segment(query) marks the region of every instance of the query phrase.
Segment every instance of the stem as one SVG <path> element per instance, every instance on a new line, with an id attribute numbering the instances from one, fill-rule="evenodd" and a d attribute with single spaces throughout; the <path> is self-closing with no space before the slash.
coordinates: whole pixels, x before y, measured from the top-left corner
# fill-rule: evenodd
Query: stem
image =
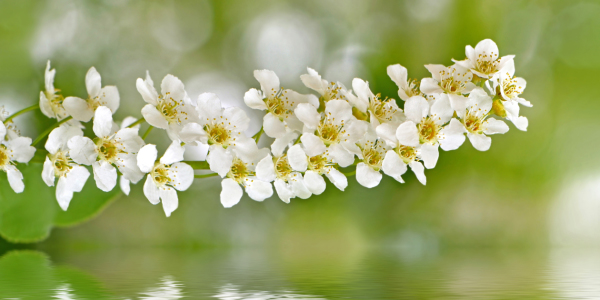
<path id="1" fill-rule="evenodd" d="M 218 173 L 210 173 L 210 174 L 194 175 L 194 178 L 206 178 L 213 177 L 218 175 Z"/>
<path id="2" fill-rule="evenodd" d="M 4 123 L 6 123 L 10 122 L 13 118 L 25 113 L 31 111 L 38 109 L 39 109 L 39 104 L 34 105 L 29 107 L 27 107 L 11 115 L 4 120 Z"/>
<path id="3" fill-rule="evenodd" d="M 261 127 L 261 129 L 253 136 L 251 137 L 255 139 L 256 143 L 258 143 L 262 134 L 264 131 L 263 127 Z"/>
<path id="4" fill-rule="evenodd" d="M 356 170 L 346 173 L 343 173 L 344 175 L 349 177 L 350 176 L 354 176 L 356 174 Z"/>
<path id="5" fill-rule="evenodd" d="M 145 140 L 151 131 L 154 127 L 153 126 L 149 126 L 149 127 L 145 132 L 142 137 L 143 140 Z"/>
<path id="6" fill-rule="evenodd" d="M 298 144 L 301 140 L 302 135 L 300 135 L 296 140 L 293 145 L 294 145 Z"/>
<path id="7" fill-rule="evenodd" d="M 145 121 L 144 117 L 141 118 L 137 120 L 133 123 L 126 128 L 131 128 L 135 126 L 140 124 Z"/>
<path id="8" fill-rule="evenodd" d="M 198 170 L 208 170 L 210 169 L 208 163 L 205 161 L 181 161 L 191 166 L 193 169 Z"/>
<path id="9" fill-rule="evenodd" d="M 45 137 L 55 128 L 72 119 L 72 116 L 70 116 L 56 123 L 51 126 L 41 134 L 33 141 L 32 146 L 34 146 L 37 144 Z"/>

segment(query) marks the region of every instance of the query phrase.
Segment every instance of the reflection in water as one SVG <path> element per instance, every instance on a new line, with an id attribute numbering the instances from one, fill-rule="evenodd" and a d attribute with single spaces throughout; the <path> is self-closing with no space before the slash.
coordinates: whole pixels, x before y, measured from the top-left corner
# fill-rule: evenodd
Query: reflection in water
<path id="1" fill-rule="evenodd" d="M 170 276 L 164 276 L 161 280 L 157 287 L 149 288 L 147 292 L 139 293 L 144 296 L 139 299 L 152 300 L 159 300 L 164 299 L 168 300 L 175 299 L 180 299 L 184 297 L 182 290 L 183 285 L 175 280 Z"/>
<path id="2" fill-rule="evenodd" d="M 75 296 L 71 293 L 73 291 L 68 283 L 64 283 L 66 284 L 59 285 L 55 290 L 55 295 L 53 295 L 53 299 L 68 300 L 76 300 Z"/>
<path id="3" fill-rule="evenodd" d="M 550 269 L 547 287 L 555 292 L 562 299 L 600 299 L 600 257 L 599 252 L 595 249 L 561 249 L 553 251 L 550 261 Z"/>
<path id="4" fill-rule="evenodd" d="M 227 284 L 221 287 L 218 294 L 212 297 L 222 300 L 240 300 L 245 299 L 250 300 L 264 300 L 293 299 L 299 300 L 306 299 L 326 299 L 315 296 L 303 295 L 295 294 L 287 292 L 276 293 L 264 291 L 242 291 L 234 285 L 230 284 Z"/>

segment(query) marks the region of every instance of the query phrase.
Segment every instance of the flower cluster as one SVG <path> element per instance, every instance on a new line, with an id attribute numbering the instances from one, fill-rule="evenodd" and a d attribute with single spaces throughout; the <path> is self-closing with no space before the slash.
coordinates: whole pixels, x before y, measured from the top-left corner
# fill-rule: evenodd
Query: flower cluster
<path id="1" fill-rule="evenodd" d="M 485 151 L 491 147 L 491 135 L 505 133 L 510 129 L 502 119 L 512 122 L 519 130 L 527 130 L 528 119 L 519 115 L 520 105 L 532 106 L 520 96 L 526 87 L 525 79 L 514 77 L 515 68 L 512 54 L 500 57 L 497 45 L 489 39 L 466 48 L 466 60 L 453 60 L 453 66 L 425 65 L 432 77 L 419 80 L 409 79 L 407 69 L 399 64 L 389 66 L 386 73 L 398 87 L 399 101 L 373 92 L 367 81 L 355 77 L 349 90 L 342 83 L 327 81 L 311 68 L 300 78 L 304 85 L 317 94 L 304 94 L 282 87 L 276 74 L 269 70 L 257 70 L 253 72 L 260 88 L 251 88 L 242 98 L 249 108 L 265 111 L 261 130 L 252 137 L 245 135 L 251 119 L 238 107 L 224 108 L 216 94 L 205 93 L 194 99 L 190 99 L 181 80 L 172 75 L 164 76 L 158 93 L 149 74 L 137 80 L 136 86 L 145 104 L 141 110 L 142 119 L 127 117 L 119 124 L 114 122 L 113 115 L 119 106 L 119 92 L 115 86 L 102 87 L 100 74 L 92 67 L 86 75 L 87 98 L 63 97 L 53 85 L 55 70 L 46 69 L 45 90 L 40 93 L 39 107 L 45 115 L 58 121 L 48 136 L 42 177 L 47 186 L 54 186 L 57 178 L 56 197 L 61 207 L 66 210 L 75 192 L 81 191 L 90 174 L 90 165 L 97 187 L 104 192 L 115 188 L 119 175 L 121 189 L 128 195 L 132 183 L 136 183 L 146 176 L 142 191 L 152 204 L 162 203 L 167 217 L 178 207 L 177 191 L 186 191 L 196 178 L 220 176 L 222 189 L 220 200 L 223 206 L 232 207 L 239 202 L 245 191 L 252 200 L 263 201 L 275 194 L 287 204 L 293 198 L 305 198 L 323 193 L 326 188 L 326 177 L 337 189 L 344 190 L 348 185 L 348 177 L 354 175 L 358 183 L 367 188 L 378 186 L 384 174 L 402 183 L 409 167 L 421 184 L 426 184 L 425 170 L 436 167 L 440 149 L 447 151 L 458 149 L 468 138 L 476 150 Z M 0 127 L 0 169 L 7 172 L 10 185 L 17 192 L 23 192 L 22 176 L 15 164 L 29 162 L 35 151 L 31 139 L 21 135 L 3 112 Z M 159 159 L 156 145 L 144 143 L 144 139 L 153 127 L 164 129 L 172 143 Z M 184 161 L 185 144 L 206 144 L 209 150 L 205 162 Z M 86 137 L 83 133 L 84 124 L 91 121 L 95 137 Z M 271 139 L 268 148 L 259 148 L 258 144 L 263 133 Z M 145 120 L 150 127 L 141 138 L 138 131 Z M 211 174 L 195 174 L 195 170 L 211 170 Z"/>

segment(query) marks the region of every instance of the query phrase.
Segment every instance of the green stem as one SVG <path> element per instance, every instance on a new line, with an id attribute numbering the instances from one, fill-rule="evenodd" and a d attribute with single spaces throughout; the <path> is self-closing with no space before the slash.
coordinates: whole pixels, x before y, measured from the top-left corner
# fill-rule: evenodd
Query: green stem
<path id="1" fill-rule="evenodd" d="M 8 123 L 9 122 L 14 118 L 20 115 L 33 110 L 39 109 L 39 104 L 34 105 L 29 107 L 27 107 L 11 115 L 4 120 L 4 123 Z"/>
<path id="2" fill-rule="evenodd" d="M 145 140 L 151 131 L 154 127 L 153 126 L 149 126 L 149 127 L 145 132 L 142 137 L 143 140 Z"/>
<path id="3" fill-rule="evenodd" d="M 140 124 L 145 121 L 144 117 L 141 118 L 137 120 L 133 123 L 126 128 L 131 128 L 135 126 Z"/>
<path id="4" fill-rule="evenodd" d="M 256 143 L 258 143 L 262 134 L 264 131 L 263 127 L 261 127 L 261 129 L 251 138 L 255 139 Z"/>
<path id="5" fill-rule="evenodd" d="M 194 175 L 194 178 L 206 178 L 213 177 L 218 175 L 218 173 L 210 173 L 210 174 Z"/>
<path id="6" fill-rule="evenodd" d="M 356 170 L 346 173 L 343 173 L 344 175 L 349 177 L 350 176 L 354 176 L 356 174 Z"/>
<path id="7" fill-rule="evenodd" d="M 210 168 L 207 162 L 205 161 L 181 161 L 191 166 L 193 169 L 198 170 L 209 170 Z"/>
<path id="8" fill-rule="evenodd" d="M 33 141 L 32 146 L 34 146 L 37 144 L 45 137 L 55 128 L 72 119 L 72 116 L 70 116 L 56 123 L 51 126 L 41 134 Z"/>

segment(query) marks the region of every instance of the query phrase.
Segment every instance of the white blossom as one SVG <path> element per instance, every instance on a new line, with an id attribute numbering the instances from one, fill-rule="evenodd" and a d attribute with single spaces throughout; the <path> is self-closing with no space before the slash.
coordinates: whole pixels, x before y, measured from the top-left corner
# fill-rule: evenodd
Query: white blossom
<path id="1" fill-rule="evenodd" d="M 98 188 L 104 191 L 109 191 L 113 189 L 116 184 L 117 178 L 117 171 L 115 165 L 126 179 L 134 183 L 138 182 L 143 176 L 143 174 L 138 167 L 136 161 L 136 155 L 139 150 L 144 144 L 143 140 L 138 135 L 138 128 L 126 128 L 116 131 L 112 118 L 112 113 L 109 108 L 102 106 L 96 109 L 93 126 L 93 131 L 97 137 L 92 141 L 89 137 L 75 136 L 68 141 L 69 153 L 70 156 L 77 164 L 92 165 L 95 180 Z"/>
<path id="2" fill-rule="evenodd" d="M 60 91 L 54 88 L 54 78 L 56 73 L 55 69 L 50 70 L 50 61 L 48 61 L 45 71 L 45 90 L 40 92 L 40 96 L 39 105 L 41 112 L 45 115 L 50 118 L 55 118 L 59 120 L 63 119 L 68 116 L 68 115 L 63 105 L 64 98 L 56 93 Z"/>
<path id="3" fill-rule="evenodd" d="M 60 207 L 66 211 L 73 197 L 73 192 L 80 192 L 84 186 L 90 174 L 86 168 L 74 162 L 69 155 L 68 142 L 73 136 L 83 136 L 83 132 L 78 126 L 74 126 L 67 124 L 63 124 L 50 133 L 46 142 L 45 147 L 49 154 L 47 155 L 43 166 L 42 177 L 45 183 L 49 186 L 54 186 L 55 178 L 58 178 L 58 183 L 56 187 L 56 198 Z"/>
<path id="4" fill-rule="evenodd" d="M 382 166 L 386 153 L 390 148 L 384 140 L 379 139 L 374 129 L 370 127 L 366 134 L 356 144 L 355 151 L 360 160 L 356 167 L 356 179 L 358 183 L 367 188 L 372 188 L 378 185 L 382 178 L 382 174 L 379 172 L 382 170 Z"/>
<path id="5" fill-rule="evenodd" d="M 130 184 L 131 182 L 123 176 L 121 175 L 119 179 L 119 185 L 122 191 L 125 195 L 129 195 L 130 191 Z M 137 119 L 131 116 L 127 116 L 129 117 L 124 118 L 121 124 L 120 128 L 123 129 L 128 127 L 133 124 L 137 121 Z M 136 125 L 131 128 L 135 128 L 139 130 L 140 126 L 139 124 Z"/>
<path id="6" fill-rule="evenodd" d="M 151 203 L 155 205 L 162 201 L 164 211 L 168 218 L 178 206 L 178 198 L 177 191 L 186 191 L 191 185 L 194 178 L 194 171 L 192 167 L 187 164 L 182 162 L 185 149 L 179 141 L 173 141 L 161 158 L 157 162 L 157 151 L 155 145 L 149 144 L 141 148 L 137 156 L 137 165 L 142 172 L 148 173 L 143 189 L 145 195 Z"/>
<path id="7" fill-rule="evenodd" d="M 89 122 L 94 115 L 97 108 L 103 106 L 109 108 L 112 113 L 116 112 L 120 104 L 120 98 L 118 90 L 116 86 L 101 86 L 101 76 L 93 66 L 88 71 L 85 79 L 88 98 L 84 99 L 77 97 L 68 97 L 64 99 L 63 104 L 65 111 L 76 120 L 84 122 Z"/>
<path id="8" fill-rule="evenodd" d="M 16 162 L 23 163 L 29 162 L 35 153 L 36 149 L 31 146 L 32 140 L 28 137 L 16 137 L 9 140 L 5 139 L 7 135 L 7 129 L 4 123 L 0 121 L 0 170 L 6 172 L 9 183 L 11 187 L 16 193 L 20 193 L 24 191 L 23 175 L 16 167 Z"/>
<path id="9" fill-rule="evenodd" d="M 499 50 L 497 44 L 490 39 L 486 39 L 479 42 L 474 49 L 471 45 L 466 46 L 466 59 L 461 61 L 452 60 L 458 65 L 469 70 L 474 74 L 484 79 L 490 79 L 500 71 L 509 62 L 513 61 L 514 55 L 508 55 L 503 57 L 499 57 Z"/>
<path id="10" fill-rule="evenodd" d="M 171 140 L 181 140 L 180 134 L 187 124 L 197 121 L 197 117 L 194 107 L 185 90 L 182 82 L 176 77 L 170 74 L 166 75 L 161 82 L 161 95 L 156 90 L 148 71 L 145 80 L 139 77 L 136 82 L 136 86 L 144 101 L 148 103 L 142 109 L 142 114 L 147 122 L 152 126 L 166 130 Z"/>
<path id="11" fill-rule="evenodd" d="M 526 131 L 528 126 L 528 122 L 527 118 L 523 116 L 519 116 L 520 104 L 527 107 L 532 107 L 532 104 L 528 101 L 520 97 L 526 87 L 526 83 L 525 79 L 518 77 L 514 77 L 515 69 L 514 64 L 514 60 L 510 60 L 505 64 L 504 68 L 493 77 L 490 81 L 486 82 L 487 87 L 492 93 L 497 95 L 501 98 L 494 101 L 500 101 L 506 113 L 506 119 L 510 120 L 519 130 Z"/>
<path id="12" fill-rule="evenodd" d="M 351 92 L 347 92 L 348 100 L 362 115 L 363 113 L 374 129 L 381 124 L 390 122 L 397 124 L 404 120 L 404 115 L 402 111 L 398 106 L 396 102 L 393 98 L 389 98 L 381 99 L 380 93 L 376 95 L 370 90 L 368 82 L 358 78 L 354 78 L 352 84 L 353 89 L 357 96 L 354 96 Z M 357 113 L 354 114 L 356 117 Z"/>
<path id="13" fill-rule="evenodd" d="M 321 95 L 318 108 L 325 103 L 330 100 L 346 100 L 346 96 L 347 91 L 344 86 L 340 83 L 330 82 L 322 78 L 318 73 L 318 72 L 311 68 L 307 68 L 309 74 L 304 74 L 300 76 L 301 79 L 305 86 L 315 91 Z"/>
<path id="14" fill-rule="evenodd" d="M 424 65 L 429 70 L 432 75 L 432 78 L 426 78 L 422 79 L 420 88 L 423 93 L 427 95 L 434 95 L 444 93 L 448 94 L 451 106 L 457 112 L 464 109 L 466 104 L 466 97 L 462 94 L 468 94 L 477 86 L 472 82 L 473 75 L 469 70 L 456 64 L 449 67 L 437 64 Z"/>
<path id="15" fill-rule="evenodd" d="M 390 78 L 395 82 L 399 89 L 398 94 L 400 98 L 405 101 L 414 96 L 421 96 L 422 94 L 419 88 L 420 82 L 415 79 L 408 79 L 408 74 L 406 68 L 399 64 L 387 66 L 387 73 Z"/>
<path id="16" fill-rule="evenodd" d="M 261 85 L 261 91 L 253 88 L 246 92 L 244 96 L 244 103 L 251 108 L 261 110 L 266 110 L 267 112 L 263 119 L 263 127 L 264 131 L 269 137 L 276 138 L 284 136 L 288 131 L 296 131 L 300 132 L 302 129 L 302 124 L 294 114 L 294 109 L 301 103 L 309 103 L 317 107 L 319 106 L 319 100 L 313 95 L 303 95 L 289 89 L 281 89 L 279 79 L 273 71 L 267 70 L 254 70 L 254 76 Z"/>

